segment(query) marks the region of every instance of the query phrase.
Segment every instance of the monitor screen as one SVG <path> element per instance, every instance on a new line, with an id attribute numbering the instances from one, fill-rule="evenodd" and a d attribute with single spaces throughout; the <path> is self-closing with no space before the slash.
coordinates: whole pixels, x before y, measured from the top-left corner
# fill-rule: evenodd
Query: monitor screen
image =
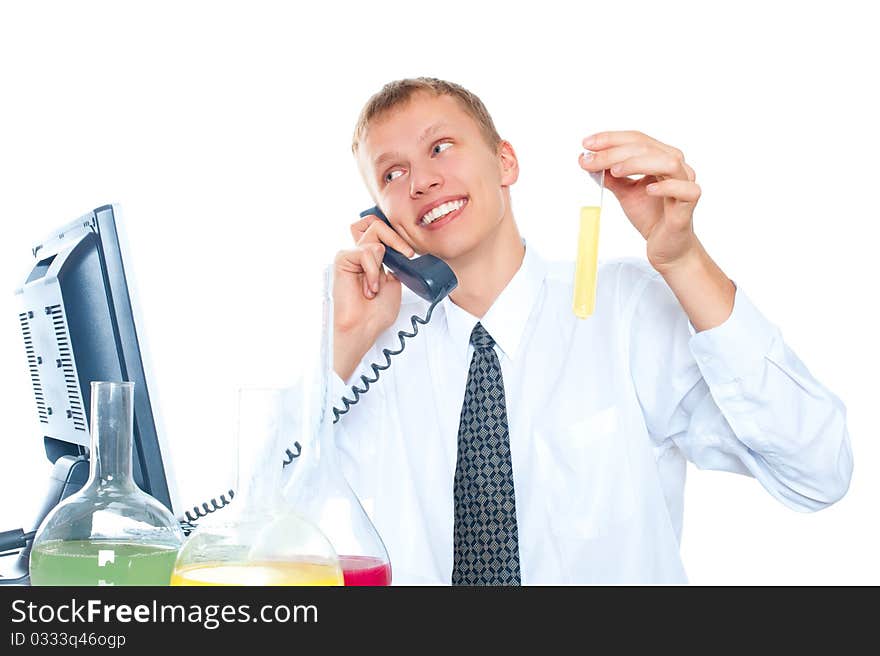
<path id="1" fill-rule="evenodd" d="M 47 456 L 53 464 L 66 456 L 87 456 L 89 443 L 90 383 L 94 381 L 129 381 L 135 383 L 133 473 L 138 486 L 171 509 L 171 496 L 150 400 L 123 262 L 117 225 L 118 208 L 109 205 L 98 208 L 59 229 L 33 249 L 34 264 L 18 290 L 19 316 L 38 419 Z M 72 493 L 77 486 L 68 486 L 66 494 Z"/>

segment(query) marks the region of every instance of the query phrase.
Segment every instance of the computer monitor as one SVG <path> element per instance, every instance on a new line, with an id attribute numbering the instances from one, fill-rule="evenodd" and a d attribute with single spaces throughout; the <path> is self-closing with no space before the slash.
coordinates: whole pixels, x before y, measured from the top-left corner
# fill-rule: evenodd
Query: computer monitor
<path id="1" fill-rule="evenodd" d="M 20 300 L 19 316 L 36 408 L 47 457 L 54 465 L 45 502 L 35 522 L 34 529 L 57 503 L 80 488 L 88 477 L 90 386 L 91 381 L 129 381 L 135 383 L 133 473 L 138 486 L 172 510 L 172 496 L 157 432 L 120 247 L 117 206 L 106 205 L 98 208 L 59 229 L 32 250 L 34 259 L 29 273 L 16 293 Z"/>

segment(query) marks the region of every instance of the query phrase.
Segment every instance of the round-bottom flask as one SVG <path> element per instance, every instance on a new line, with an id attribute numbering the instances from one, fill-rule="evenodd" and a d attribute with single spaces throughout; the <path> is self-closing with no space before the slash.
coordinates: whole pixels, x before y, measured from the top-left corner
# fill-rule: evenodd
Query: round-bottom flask
<path id="1" fill-rule="evenodd" d="M 132 476 L 134 382 L 91 382 L 90 475 L 84 487 L 54 508 L 40 525 L 30 555 L 30 578 L 32 585 L 81 586 L 112 585 L 168 585 L 177 554 L 184 537 L 178 523 L 167 508 L 154 498 L 138 488 Z"/>
<path id="2" fill-rule="evenodd" d="M 285 487 L 285 499 L 288 505 L 315 523 L 329 539 L 338 554 L 344 577 L 344 584 L 348 586 L 390 586 L 392 576 L 390 559 L 381 538 L 343 474 L 338 459 L 333 433 L 331 385 L 333 312 L 332 307 L 332 276 L 329 270 L 325 271 L 323 301 L 323 326 L 320 362 L 303 391 L 303 453 L 295 462 L 293 471 Z"/>
<path id="3" fill-rule="evenodd" d="M 239 392 L 238 480 L 234 499 L 228 507 L 203 519 L 181 548 L 171 581 L 171 585 L 242 585 L 247 586 L 276 585 L 343 585 L 342 571 L 335 551 L 325 535 L 311 522 L 285 508 L 281 501 L 282 446 L 290 392 L 282 389 L 244 389 Z"/>
<path id="4" fill-rule="evenodd" d="M 317 439 L 305 447 L 285 491 L 287 501 L 296 511 L 316 524 L 329 539 L 338 555 L 346 586 L 390 586 L 392 576 L 390 560 L 381 538 L 339 469 L 334 446 L 326 440 Z"/>

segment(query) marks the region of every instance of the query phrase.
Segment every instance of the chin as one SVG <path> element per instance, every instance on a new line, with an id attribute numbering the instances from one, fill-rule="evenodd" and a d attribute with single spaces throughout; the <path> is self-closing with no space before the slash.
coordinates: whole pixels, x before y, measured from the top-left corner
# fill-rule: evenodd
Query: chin
<path id="1" fill-rule="evenodd" d="M 466 256 L 477 248 L 482 241 L 478 239 L 451 239 L 440 244 L 436 244 L 434 248 L 427 251 L 447 262 L 452 262 Z"/>

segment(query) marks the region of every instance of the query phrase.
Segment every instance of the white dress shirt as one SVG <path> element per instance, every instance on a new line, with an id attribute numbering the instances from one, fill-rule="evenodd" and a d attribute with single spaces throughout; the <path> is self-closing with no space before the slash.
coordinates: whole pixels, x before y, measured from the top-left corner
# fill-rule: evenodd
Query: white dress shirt
<path id="1" fill-rule="evenodd" d="M 454 488 L 459 420 L 473 348 L 468 339 L 478 320 L 495 340 L 503 374 L 507 405 L 523 584 L 682 583 L 687 581 L 680 554 L 686 459 L 702 469 L 718 469 L 753 476 L 778 500 L 797 511 L 815 511 L 842 498 L 850 482 L 852 459 L 843 403 L 816 381 L 779 334 L 738 289 L 732 314 L 721 326 L 695 334 L 684 311 L 663 279 L 645 262 L 624 259 L 599 266 L 595 314 L 582 321 L 571 312 L 573 264 L 548 264 L 529 246 L 521 267 L 482 319 L 472 316 L 446 298 L 367 393 L 334 427 L 344 472 L 381 535 L 391 558 L 394 584 L 450 584 L 453 564 Z M 398 348 L 397 330 L 411 330 L 410 316 L 424 316 L 428 305 L 406 289 L 397 323 L 380 337 L 347 383 L 334 375 L 335 395 L 347 394 L 372 362 L 385 363 L 381 348 Z"/>

